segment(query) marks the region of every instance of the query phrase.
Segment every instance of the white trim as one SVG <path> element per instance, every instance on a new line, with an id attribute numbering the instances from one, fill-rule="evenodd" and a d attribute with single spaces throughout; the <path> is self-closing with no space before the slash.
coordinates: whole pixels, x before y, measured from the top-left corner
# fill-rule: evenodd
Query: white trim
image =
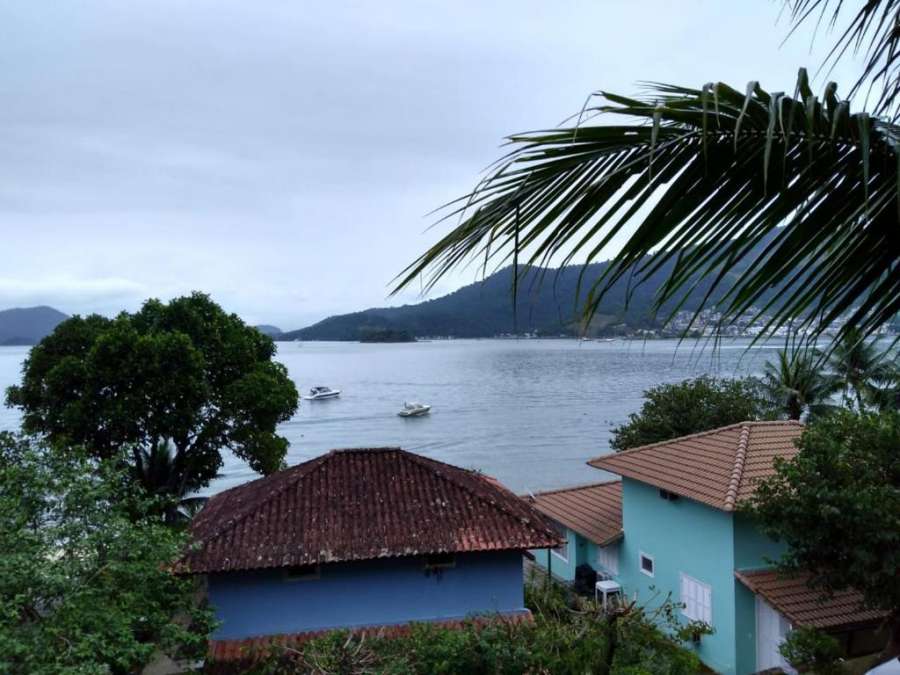
<path id="1" fill-rule="evenodd" d="M 564 547 L 551 548 L 550 551 L 552 555 L 564 562 L 569 563 L 569 548 L 570 544 L 567 536 Z M 559 549 L 564 549 L 565 553 L 559 552 Z"/>
<path id="2" fill-rule="evenodd" d="M 690 620 L 701 621 L 705 622 L 708 626 L 713 626 L 712 586 L 681 571 L 680 576 L 680 601 L 683 606 L 681 610 L 681 614 Z M 694 584 L 695 594 L 699 592 L 702 597 L 693 599 L 686 597 L 686 584 Z M 694 612 L 688 611 L 692 603 L 699 606 L 694 608 L 700 610 Z M 707 616 L 700 615 L 708 609 Z"/>
<path id="3" fill-rule="evenodd" d="M 645 575 L 654 578 L 655 576 L 655 560 L 653 556 L 649 555 L 642 551 L 639 551 L 639 571 Z M 651 571 L 644 570 L 643 561 L 645 559 L 649 560 L 651 564 Z"/>
<path id="4" fill-rule="evenodd" d="M 619 572 L 619 546 L 617 542 L 604 546 L 597 546 L 596 551 L 596 566 L 613 576 L 618 576 Z"/>

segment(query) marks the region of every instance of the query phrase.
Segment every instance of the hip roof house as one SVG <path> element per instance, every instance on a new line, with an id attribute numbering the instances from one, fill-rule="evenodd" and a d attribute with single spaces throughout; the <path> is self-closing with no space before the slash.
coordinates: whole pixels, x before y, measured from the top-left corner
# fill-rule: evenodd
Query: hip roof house
<path id="1" fill-rule="evenodd" d="M 527 615 L 523 600 L 522 551 L 559 545 L 559 535 L 541 514 L 491 478 L 394 448 L 338 450 L 213 496 L 191 525 L 192 545 L 177 564 L 179 573 L 206 575 L 209 599 L 221 624 L 212 638 L 211 656 L 235 657 L 243 644 L 260 644 L 260 637 L 277 640 L 334 628 L 357 628 L 402 624 L 414 621 L 452 621 L 480 614 L 499 614 L 513 618 Z"/>
<path id="2" fill-rule="evenodd" d="M 682 621 L 706 621 L 716 632 L 702 637 L 696 649 L 703 662 L 725 675 L 745 675 L 770 668 L 789 669 L 777 649 L 793 626 L 813 626 L 840 635 L 851 652 L 866 653 L 879 645 L 872 629 L 883 615 L 863 609 L 859 593 L 841 593 L 826 601 L 807 587 L 805 577 L 782 578 L 770 565 L 784 553 L 784 545 L 763 535 L 739 506 L 754 495 L 758 481 L 774 474 L 774 459 L 794 457 L 799 451 L 795 443 L 804 428 L 798 422 L 747 422 L 599 457 L 588 462 L 591 466 L 621 475 L 622 481 L 535 495 L 535 505 L 568 533 L 568 546 L 553 553 L 536 551 L 535 560 L 566 580 L 576 565 L 585 562 L 618 580 L 626 597 L 653 605 L 669 595 L 677 603 L 683 603 Z M 605 497 L 620 500 L 618 504 L 600 503 L 595 495 L 602 491 Z M 619 532 L 620 539 L 607 536 Z"/>

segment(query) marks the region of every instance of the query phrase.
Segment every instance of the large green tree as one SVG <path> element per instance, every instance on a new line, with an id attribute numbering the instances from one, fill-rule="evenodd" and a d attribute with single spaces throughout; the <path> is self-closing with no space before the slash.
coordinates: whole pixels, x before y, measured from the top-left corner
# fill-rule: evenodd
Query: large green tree
<path id="1" fill-rule="evenodd" d="M 610 446 L 617 451 L 675 438 L 749 420 L 756 420 L 771 417 L 774 410 L 755 379 L 719 379 L 708 377 L 701 377 L 676 383 L 659 385 L 644 392 L 645 399 L 639 412 L 630 414 L 628 422 L 611 430 Z"/>
<path id="2" fill-rule="evenodd" d="M 222 309 L 205 295 L 197 293 L 165 303 L 150 299 L 137 313 L 123 313 L 111 320 L 98 316 L 69 318 L 33 349 L 24 364 L 22 384 L 8 388 L 7 403 L 22 410 L 24 431 L 45 436 L 56 447 L 84 446 L 96 458 L 108 459 L 127 449 L 134 476 L 151 491 L 180 495 L 208 484 L 222 465 L 222 451 L 229 450 L 260 472 L 269 473 L 281 468 L 289 442 L 276 433 L 276 425 L 292 417 L 298 406 L 298 393 L 284 366 L 273 361 L 274 341 Z"/>
<path id="3" fill-rule="evenodd" d="M 707 300 L 715 302 L 726 322 L 748 314 L 773 317 L 767 328 L 791 325 L 818 333 L 849 312 L 848 325 L 869 334 L 900 311 L 900 181 L 898 175 L 900 128 L 885 116 L 896 102 L 900 3 L 895 0 L 794 0 L 787 2 L 798 25 L 818 10 L 844 13 L 857 6 L 849 32 L 839 35 L 836 56 L 852 45 L 871 41 L 863 79 L 873 80 L 886 92 L 873 112 L 852 109 L 850 101 L 839 97 L 836 83 L 828 83 L 819 97 L 812 89 L 802 68 L 792 94 L 765 90 L 755 81 L 739 89 L 717 81 L 694 87 L 652 83 L 646 96 L 630 97 L 599 90 L 567 127 L 510 136 L 511 148 L 471 193 L 450 204 L 446 215 L 459 223 L 398 277 L 397 290 L 426 277 L 426 286 L 475 256 L 483 256 L 485 265 L 590 262 L 609 257 L 613 243 L 625 240 L 604 274 L 591 286 L 584 311 L 590 316 L 617 280 L 628 278 L 633 285 L 645 282 L 668 261 L 675 262 L 672 272 L 656 292 L 656 306 L 678 306 L 701 278 L 711 283 Z M 752 271 L 736 278 L 727 272 L 742 259 Z"/>
<path id="4" fill-rule="evenodd" d="M 787 571 L 809 573 L 811 586 L 827 594 L 852 587 L 861 592 L 868 607 L 885 610 L 891 618 L 893 637 L 892 652 L 900 651 L 900 490 L 900 413 L 858 414 L 843 410 L 820 420 L 806 428 L 799 442 L 801 452 L 791 461 L 776 460 L 776 475 L 758 486 L 751 508 L 765 532 L 786 542 L 789 548 L 780 565 Z"/>
<path id="5" fill-rule="evenodd" d="M 196 658 L 203 654 L 212 619 L 209 611 L 195 604 L 194 581 L 169 574 L 168 565 L 180 554 L 187 538 L 161 521 L 159 506 L 130 480 L 114 457 L 102 463 L 75 450 L 62 454 L 26 438 L 0 432 L 0 672 L 15 675 L 56 675 L 60 673 L 88 675 L 136 673 L 160 651 L 174 657 Z"/>

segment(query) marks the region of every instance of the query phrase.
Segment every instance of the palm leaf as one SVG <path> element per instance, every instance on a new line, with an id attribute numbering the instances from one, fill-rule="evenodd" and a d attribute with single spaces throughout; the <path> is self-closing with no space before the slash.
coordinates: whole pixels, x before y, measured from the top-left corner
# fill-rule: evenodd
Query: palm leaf
<path id="1" fill-rule="evenodd" d="M 623 278 L 640 285 L 670 260 L 674 270 L 656 292 L 655 306 L 680 306 L 700 278 L 714 279 L 707 300 L 718 290 L 717 305 L 727 322 L 755 308 L 772 316 L 767 331 L 791 324 L 797 329 L 818 333 L 849 311 L 850 324 L 869 334 L 900 311 L 900 243 L 897 145 L 900 127 L 852 110 L 829 83 L 821 102 L 809 91 L 807 74 L 801 70 L 794 97 L 768 93 L 753 81 L 743 94 L 721 82 L 695 89 L 663 84 L 651 84 L 649 96 L 632 99 L 600 91 L 584 115 L 623 119 L 618 123 L 532 132 L 511 136 L 512 149 L 471 193 L 445 206 L 444 218 L 459 218 L 458 224 L 396 278 L 394 293 L 422 277 L 426 288 L 475 255 L 498 267 L 517 257 L 525 266 L 598 261 L 616 237 L 628 233 L 626 242 L 602 276 L 590 287 L 584 317 L 589 319 L 608 290 Z M 751 271 L 731 283 L 727 268 L 740 261 L 752 261 Z"/>
<path id="2" fill-rule="evenodd" d="M 895 120 L 900 112 L 900 22 L 900 0 L 862 0 L 846 25 L 840 30 L 822 68 L 830 69 L 848 53 L 861 54 L 863 59 L 863 69 L 849 94 L 852 95 L 865 89 L 875 90 L 874 107 L 875 113 L 889 115 Z M 809 21 L 815 20 L 818 27 L 824 20 L 832 29 L 837 26 L 848 4 L 843 0 L 785 0 L 785 5 L 789 10 L 794 26 L 791 32 Z"/>

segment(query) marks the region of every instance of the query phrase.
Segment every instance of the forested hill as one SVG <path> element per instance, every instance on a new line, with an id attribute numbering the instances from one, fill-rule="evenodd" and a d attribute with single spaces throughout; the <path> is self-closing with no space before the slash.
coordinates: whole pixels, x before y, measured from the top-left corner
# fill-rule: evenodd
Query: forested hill
<path id="1" fill-rule="evenodd" d="M 481 281 L 464 287 L 446 296 L 418 304 L 392 308 L 374 308 L 349 314 L 333 316 L 306 328 L 284 333 L 277 340 L 357 340 L 366 332 L 385 329 L 407 332 L 417 337 L 434 336 L 450 336 L 462 338 L 489 337 L 512 332 L 533 332 L 546 335 L 581 335 L 580 308 L 588 289 L 609 264 L 604 262 L 587 266 L 582 286 L 582 298 L 575 298 L 581 266 L 545 270 L 542 284 L 538 280 L 541 269 L 529 268 L 520 280 L 515 324 L 512 303 L 512 267 L 505 268 Z M 659 327 L 660 323 L 650 314 L 655 290 L 668 276 L 674 263 L 670 262 L 662 267 L 648 282 L 633 289 L 627 311 L 625 305 L 628 281 L 622 280 L 606 295 L 588 332 L 592 335 L 614 334 L 638 329 Z M 712 281 L 707 278 L 699 283 L 682 309 L 697 310 Z M 746 263 L 729 270 L 728 277 L 734 278 L 746 269 Z M 730 284 L 727 278 L 715 297 L 719 297 Z"/>
<path id="2" fill-rule="evenodd" d="M 59 323 L 69 317 L 65 314 L 47 306 L 25 308 L 14 308 L 0 311 L 0 345 L 34 345 L 51 332 Z"/>

